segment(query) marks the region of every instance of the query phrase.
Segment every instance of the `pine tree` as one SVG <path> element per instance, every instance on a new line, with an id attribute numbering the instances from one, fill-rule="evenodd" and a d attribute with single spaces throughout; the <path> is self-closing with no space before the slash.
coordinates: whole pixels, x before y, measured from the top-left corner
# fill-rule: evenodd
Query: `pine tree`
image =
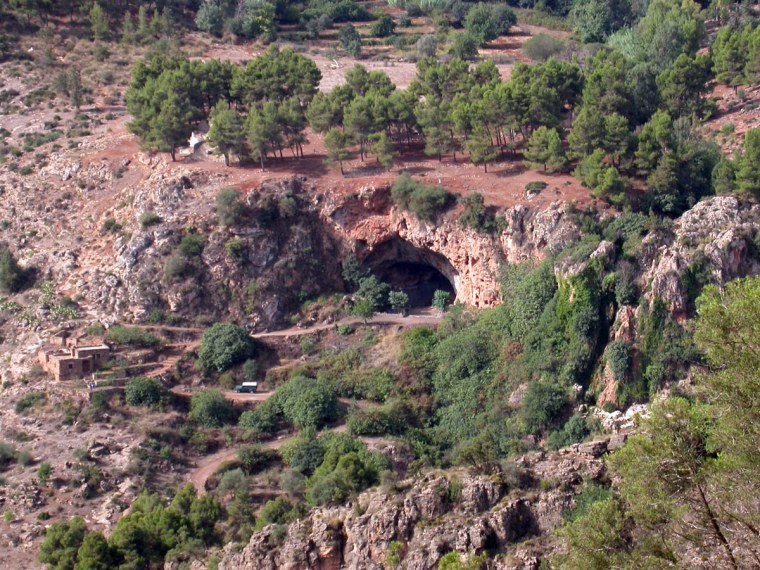
<path id="1" fill-rule="evenodd" d="M 466 147 L 470 155 L 470 160 L 475 164 L 483 163 L 484 170 L 487 174 L 487 166 L 489 161 L 493 160 L 498 156 L 498 152 L 492 144 L 492 139 L 482 124 L 477 124 L 474 129 L 469 139 L 466 143 Z"/>
<path id="2" fill-rule="evenodd" d="M 556 129 L 552 129 L 542 126 L 535 130 L 529 141 L 528 147 L 524 152 L 525 159 L 529 167 L 543 166 L 543 171 L 553 173 L 562 169 L 566 166 L 567 161 L 559 134 Z"/>
<path id="3" fill-rule="evenodd" d="M 126 44 L 132 44 L 135 40 L 135 27 L 133 19 L 131 12 L 125 12 L 123 21 L 121 37 L 121 41 Z"/>
<path id="4" fill-rule="evenodd" d="M 331 164 L 339 163 L 341 174 L 344 174 L 343 161 L 349 158 L 349 154 L 347 150 L 347 138 L 344 132 L 337 128 L 332 128 L 325 133 L 324 142 L 327 152 L 327 162 Z"/>
<path id="5" fill-rule="evenodd" d="M 375 155 L 377 160 L 386 170 L 390 170 L 393 166 L 395 150 L 393 144 L 385 131 L 383 131 L 372 136 L 373 143 L 371 147 L 371 152 Z"/>
<path id="6" fill-rule="evenodd" d="M 109 29 L 109 23 L 102 9 L 98 3 L 94 3 L 89 13 L 90 24 L 93 37 L 96 41 L 100 41 L 106 39 Z"/>
<path id="7" fill-rule="evenodd" d="M 220 102 L 213 109 L 210 116 L 210 129 L 207 136 L 207 141 L 216 148 L 223 155 L 224 159 L 225 165 L 229 167 L 229 155 L 232 153 L 241 158 L 245 151 L 245 126 L 242 118 L 236 110 L 229 108 L 225 103 Z"/>
<path id="8" fill-rule="evenodd" d="M 760 128 L 750 130 L 746 133 L 741 155 L 737 161 L 737 169 L 736 173 L 737 189 L 741 192 L 746 192 L 754 195 L 760 198 Z"/>

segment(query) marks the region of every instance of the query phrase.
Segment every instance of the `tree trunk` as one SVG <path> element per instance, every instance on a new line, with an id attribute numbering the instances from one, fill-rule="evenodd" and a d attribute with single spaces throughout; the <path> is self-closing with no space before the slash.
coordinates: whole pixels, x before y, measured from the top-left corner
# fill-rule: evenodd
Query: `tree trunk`
<path id="1" fill-rule="evenodd" d="M 264 169 L 264 160 L 263 153 L 259 152 L 260 162 L 261 170 L 263 173 Z"/>
<path id="2" fill-rule="evenodd" d="M 343 166 L 342 160 L 339 160 L 339 164 L 341 173 L 343 175 L 345 175 L 344 171 Z"/>
<path id="3" fill-rule="evenodd" d="M 170 153 L 172 158 L 172 161 L 176 161 L 176 151 L 175 146 L 173 143 L 171 149 Z"/>
<path id="4" fill-rule="evenodd" d="M 484 161 L 484 170 L 486 174 L 488 172 L 487 167 L 487 162 Z"/>
<path id="5" fill-rule="evenodd" d="M 701 485 L 697 485 L 700 497 L 705 509 L 711 525 L 716 536 L 723 547 L 729 560 L 730 565 L 734 570 L 738 570 L 738 566 L 729 543 L 722 531 L 705 495 Z"/>
<path id="6" fill-rule="evenodd" d="M 229 153 L 223 153 L 224 161 L 225 166 L 229 166 L 230 163 L 229 158 Z"/>

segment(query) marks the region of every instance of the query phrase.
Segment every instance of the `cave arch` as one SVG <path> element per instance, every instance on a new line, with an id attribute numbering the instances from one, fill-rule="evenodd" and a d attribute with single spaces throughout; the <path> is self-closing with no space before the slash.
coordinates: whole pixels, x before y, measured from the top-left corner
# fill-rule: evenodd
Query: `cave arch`
<path id="1" fill-rule="evenodd" d="M 456 298 L 459 278 L 458 273 L 445 256 L 424 248 L 418 247 L 397 236 L 378 244 L 364 254 L 360 259 L 377 277 L 390 285 L 392 289 L 402 290 L 408 294 L 411 307 L 426 307 L 431 305 L 435 290 L 440 289 L 450 292 L 452 303 Z"/>

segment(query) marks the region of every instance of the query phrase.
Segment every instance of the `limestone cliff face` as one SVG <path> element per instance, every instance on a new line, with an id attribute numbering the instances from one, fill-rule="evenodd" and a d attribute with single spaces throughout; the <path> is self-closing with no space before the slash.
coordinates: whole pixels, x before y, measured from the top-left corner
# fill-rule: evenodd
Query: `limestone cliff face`
<path id="1" fill-rule="evenodd" d="M 735 196 L 718 196 L 700 202 L 674 222 L 673 232 L 658 232 L 647 237 L 642 245 L 644 253 L 641 260 L 643 271 L 640 280 L 643 289 L 647 290 L 647 299 L 661 298 L 676 316 L 686 316 L 689 301 L 688 278 L 689 273 L 705 281 L 721 285 L 737 277 L 760 273 L 760 266 L 755 252 L 760 216 L 760 206 L 753 204 L 742 204 Z"/>
<path id="2" fill-rule="evenodd" d="M 554 454 L 531 454 L 518 460 L 514 470 L 487 475 L 430 473 L 421 478 L 402 481 L 391 490 L 373 489 L 358 497 L 354 505 L 316 509 L 305 518 L 290 525 L 284 538 L 278 528 L 271 526 L 253 535 L 249 543 L 238 554 L 228 550 L 219 566 L 219 570 L 382 570 L 389 564 L 388 553 L 391 542 L 401 543 L 397 567 L 409 570 L 431 570 L 436 568 L 441 557 L 452 550 L 465 554 L 486 552 L 496 556 L 496 569 L 537 569 L 542 555 L 553 548 L 550 540 L 523 543 L 530 537 L 544 536 L 562 523 L 561 513 L 574 503 L 573 487 L 581 482 L 598 480 L 604 473 L 604 464 L 600 456 L 608 449 L 608 441 L 577 444 Z M 551 489 L 535 487 L 540 480 L 555 482 Z M 461 492 L 451 492 L 455 476 L 461 483 Z M 517 489 L 521 485 L 532 489 Z"/>
<path id="3" fill-rule="evenodd" d="M 434 222 L 421 221 L 414 214 L 394 208 L 387 188 L 365 187 L 349 198 L 327 195 L 321 210 L 323 217 L 332 223 L 338 234 L 351 241 L 359 259 L 367 261 L 369 265 L 390 257 L 431 265 L 447 277 L 454 287 L 458 301 L 477 307 L 495 306 L 499 301 L 499 275 L 503 265 L 533 258 L 541 259 L 550 253 L 557 252 L 580 236 L 579 230 L 568 214 L 568 205 L 556 202 L 544 210 L 531 210 L 521 205 L 503 212 L 507 227 L 500 233 L 494 234 L 481 233 L 461 225 L 456 212 L 445 214 Z"/>

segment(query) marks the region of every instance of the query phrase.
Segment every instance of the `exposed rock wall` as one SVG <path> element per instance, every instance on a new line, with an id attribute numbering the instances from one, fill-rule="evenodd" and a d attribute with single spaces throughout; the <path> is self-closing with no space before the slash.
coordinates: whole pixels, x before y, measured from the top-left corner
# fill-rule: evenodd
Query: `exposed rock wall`
<path id="1" fill-rule="evenodd" d="M 320 508 L 313 511 L 304 519 L 291 524 L 285 537 L 278 538 L 279 529 L 272 525 L 253 535 L 247 546 L 238 553 L 227 552 L 218 570 L 380 570 L 385 569 L 390 542 L 402 543 L 399 568 L 410 570 L 433 570 L 446 552 L 497 554 L 496 569 L 537 569 L 542 553 L 552 548 L 550 542 L 529 546 L 521 543 L 527 538 L 546 534 L 562 523 L 561 513 L 573 504 L 572 486 L 581 482 L 597 480 L 604 475 L 604 464 L 600 458 L 609 444 L 603 441 L 576 445 L 554 454 L 532 454 L 517 460 L 523 479 L 535 485 L 540 481 L 552 481 L 551 489 L 512 492 L 515 481 L 505 474 L 481 475 L 459 474 L 462 494 L 450 493 L 452 474 L 431 473 L 420 479 L 403 481 L 391 490 L 374 489 L 360 496 L 354 505 Z"/>
<path id="2" fill-rule="evenodd" d="M 426 263 L 433 266 L 446 276 L 454 287 L 458 301 L 478 307 L 493 306 L 499 302 L 499 274 L 504 263 L 513 263 L 532 258 L 542 259 L 547 253 L 557 252 L 580 236 L 578 228 L 570 218 L 567 204 L 554 202 L 545 210 L 532 210 L 520 205 L 503 213 L 508 225 L 501 234 L 486 234 L 461 226 L 455 214 L 444 215 L 434 223 L 419 220 L 414 214 L 396 209 L 391 202 L 387 188 L 366 187 L 350 198 L 328 195 L 322 207 L 322 215 L 333 224 L 339 234 L 353 241 L 359 259 L 366 259 L 379 247 L 393 240 L 402 240 L 417 252 L 400 252 L 410 261 Z M 388 248 L 390 254 L 399 253 L 398 248 Z"/>

